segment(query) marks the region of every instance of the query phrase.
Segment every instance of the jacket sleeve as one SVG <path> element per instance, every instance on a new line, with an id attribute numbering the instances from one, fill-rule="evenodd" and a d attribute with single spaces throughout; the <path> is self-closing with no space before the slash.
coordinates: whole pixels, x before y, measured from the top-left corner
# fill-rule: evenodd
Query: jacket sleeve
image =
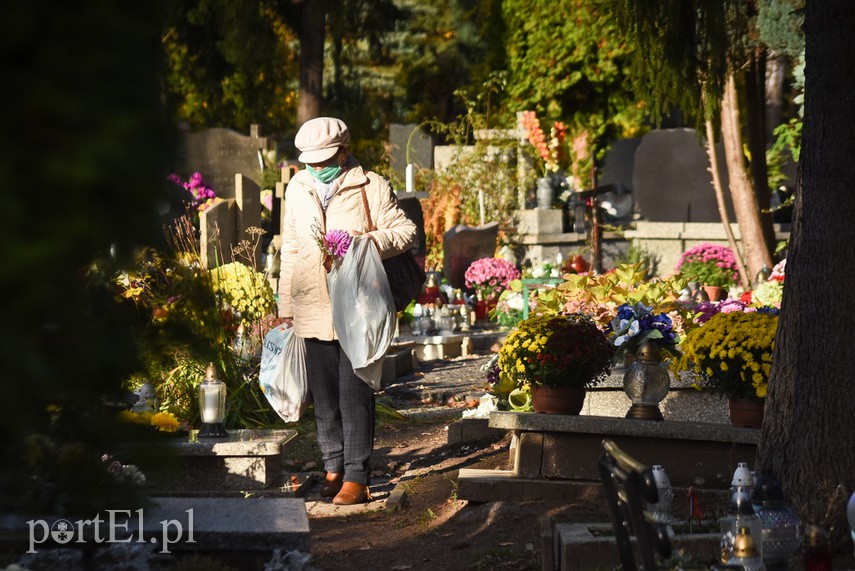
<path id="1" fill-rule="evenodd" d="M 417 237 L 417 229 L 415 223 L 407 217 L 406 213 L 401 208 L 389 182 L 373 172 L 367 173 L 370 182 L 366 190 L 373 223 L 376 229 L 368 233 L 378 246 L 382 259 L 392 257 L 409 249 L 413 246 Z"/>
<path id="2" fill-rule="evenodd" d="M 297 244 L 297 239 L 294 221 L 294 201 L 292 188 L 293 179 L 286 189 L 282 223 L 282 243 L 280 253 L 280 274 L 278 292 L 278 317 L 294 317 L 291 283 L 296 256 L 298 251 Z"/>

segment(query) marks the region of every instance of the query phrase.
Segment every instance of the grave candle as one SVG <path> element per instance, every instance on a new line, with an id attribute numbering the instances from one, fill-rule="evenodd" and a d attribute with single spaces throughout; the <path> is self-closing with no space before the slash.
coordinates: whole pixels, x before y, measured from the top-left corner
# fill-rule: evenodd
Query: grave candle
<path id="1" fill-rule="evenodd" d="M 406 167 L 406 192 L 414 192 L 414 171 L 413 164 L 409 163 Z"/>
<path id="2" fill-rule="evenodd" d="M 204 402 L 201 413 L 202 422 L 212 424 L 222 421 L 218 418 L 219 400 L 219 392 L 215 386 L 210 388 L 214 390 L 209 389 L 204 391 Z"/>
<path id="3" fill-rule="evenodd" d="M 213 363 L 209 363 L 205 378 L 199 385 L 199 407 L 202 424 L 198 433 L 198 437 L 225 437 L 229 435 L 224 428 L 226 385 L 216 377 L 216 370 Z"/>

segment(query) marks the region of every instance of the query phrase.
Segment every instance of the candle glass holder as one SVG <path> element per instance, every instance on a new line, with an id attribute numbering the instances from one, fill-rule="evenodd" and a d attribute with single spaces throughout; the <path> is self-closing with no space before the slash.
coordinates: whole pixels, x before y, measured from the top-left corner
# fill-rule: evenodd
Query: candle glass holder
<path id="1" fill-rule="evenodd" d="M 206 377 L 199 386 L 199 406 L 202 423 L 199 432 L 198 437 L 212 437 L 219 438 L 229 436 L 224 427 L 226 388 L 225 384 L 217 378 L 215 366 L 211 362 L 206 370 Z"/>

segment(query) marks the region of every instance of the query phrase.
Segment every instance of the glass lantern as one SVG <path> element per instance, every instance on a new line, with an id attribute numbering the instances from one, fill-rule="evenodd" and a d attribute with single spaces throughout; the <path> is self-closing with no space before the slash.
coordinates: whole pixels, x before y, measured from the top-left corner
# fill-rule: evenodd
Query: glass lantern
<path id="1" fill-rule="evenodd" d="M 801 522 L 797 514 L 785 503 L 780 485 L 775 477 L 770 474 L 764 474 L 764 478 L 758 482 L 753 499 L 755 503 L 759 501 L 759 508 L 755 510 L 760 519 L 762 528 L 761 541 L 761 551 L 764 563 L 773 567 L 786 566 L 791 557 L 800 549 L 802 540 L 801 533 Z"/>
<path id="2" fill-rule="evenodd" d="M 658 346 L 654 342 L 646 341 L 638 349 L 635 362 L 626 370 L 623 381 L 625 393 L 632 402 L 632 406 L 626 414 L 626 418 L 660 421 L 664 419 L 658 407 L 660 402 L 666 397 L 670 387 L 670 377 L 668 369 L 661 361 L 661 354 Z"/>
<path id="3" fill-rule="evenodd" d="M 654 504 L 648 503 L 647 507 L 650 512 L 653 519 L 658 522 L 670 525 L 673 521 L 671 511 L 674 497 L 674 493 L 669 479 L 662 465 L 653 465 L 652 470 L 653 478 L 656 484 L 658 496 L 658 501 Z"/>
<path id="4" fill-rule="evenodd" d="M 224 437 L 229 436 L 224 427 L 226 390 L 226 386 L 217 376 L 213 363 L 209 363 L 204 380 L 199 384 L 199 406 L 202 423 L 198 437 Z"/>

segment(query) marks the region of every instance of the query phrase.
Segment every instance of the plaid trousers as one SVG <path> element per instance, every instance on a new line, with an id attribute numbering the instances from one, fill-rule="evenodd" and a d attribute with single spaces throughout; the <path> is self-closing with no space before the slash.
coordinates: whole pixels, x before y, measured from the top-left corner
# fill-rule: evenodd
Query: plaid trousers
<path id="1" fill-rule="evenodd" d="M 373 448 L 375 421 L 375 399 L 373 389 L 365 382 L 355 375 L 350 361 L 337 341 L 323 341 L 313 338 L 306 338 L 306 367 L 308 386 L 312 396 L 317 425 L 318 441 L 326 472 L 344 472 L 344 481 L 368 485 L 370 477 L 370 458 Z"/>

